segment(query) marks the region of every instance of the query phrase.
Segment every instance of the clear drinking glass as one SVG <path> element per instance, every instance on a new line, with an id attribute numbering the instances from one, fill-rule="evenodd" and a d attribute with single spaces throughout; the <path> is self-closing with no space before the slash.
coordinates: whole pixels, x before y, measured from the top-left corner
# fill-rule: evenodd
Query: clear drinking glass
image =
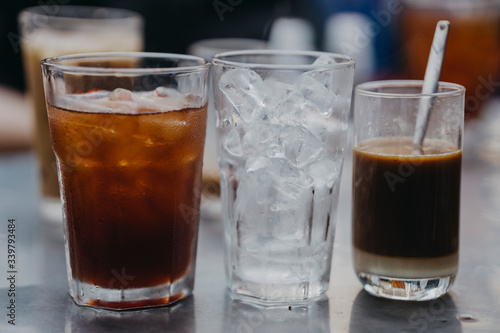
<path id="1" fill-rule="evenodd" d="M 209 90 L 209 100 L 207 124 L 207 132 L 205 146 L 203 169 L 203 181 L 202 196 L 201 213 L 204 220 L 211 220 L 215 221 L 221 219 L 220 188 L 220 177 L 217 162 L 217 147 L 214 104 L 213 101 L 213 89 L 211 84 Z M 215 54 L 223 52 L 254 49 L 265 49 L 268 43 L 262 40 L 239 38 L 217 38 L 211 39 L 200 40 L 193 43 L 188 47 L 188 53 L 195 56 L 198 56 L 210 61 Z"/>
<path id="2" fill-rule="evenodd" d="M 235 297 L 260 302 L 298 302 L 316 297 L 328 289 L 336 218 L 336 210 L 349 115 L 355 61 L 350 57 L 327 53 L 300 51 L 247 50 L 222 53 L 215 56 L 212 64 L 218 145 L 218 160 L 221 177 L 221 196 L 226 248 L 226 269 L 228 286 Z"/>
<path id="3" fill-rule="evenodd" d="M 67 264 L 70 293 L 77 304 L 116 309 L 126 309 L 170 304 L 191 294 L 193 287 L 201 189 L 202 164 L 206 129 L 209 63 L 198 57 L 169 54 L 141 53 L 95 53 L 48 58 L 42 61 L 42 68 L 52 146 L 56 156 L 63 209 Z"/>
<path id="4" fill-rule="evenodd" d="M 18 20 L 21 33 L 21 48 L 28 93 L 32 101 L 35 123 L 35 148 L 39 162 L 41 194 L 41 214 L 44 221 L 61 225 L 62 218 L 55 157 L 51 146 L 40 66 L 40 61 L 45 58 L 77 53 L 116 51 L 141 51 L 143 47 L 143 19 L 138 13 L 126 10 L 111 8 L 55 5 L 26 8 L 20 13 Z"/>
<path id="5" fill-rule="evenodd" d="M 352 222 L 354 269 L 366 291 L 374 295 L 399 300 L 430 300 L 445 294 L 454 282 L 458 266 L 460 192 L 464 103 L 465 88 L 456 84 L 440 82 L 436 93 L 425 95 L 421 93 L 422 81 L 397 80 L 364 83 L 356 87 L 354 106 L 354 145 Z M 419 106 L 424 99 L 432 99 L 432 107 L 422 151 L 414 150 L 411 145 Z"/>

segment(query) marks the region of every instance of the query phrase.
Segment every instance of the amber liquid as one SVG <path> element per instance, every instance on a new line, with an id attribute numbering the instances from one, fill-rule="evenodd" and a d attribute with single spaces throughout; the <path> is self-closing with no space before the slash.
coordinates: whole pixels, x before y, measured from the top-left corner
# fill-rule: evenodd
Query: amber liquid
<path id="1" fill-rule="evenodd" d="M 206 120 L 206 107 L 173 111 L 149 113 L 145 110 L 137 114 L 89 113 L 61 109 L 48 105 L 48 115 L 53 146 L 58 160 L 67 238 L 72 274 L 74 279 L 105 288 L 123 289 L 156 286 L 171 282 L 183 277 L 194 264 L 199 217 L 202 166 Z"/>
<path id="2" fill-rule="evenodd" d="M 362 143 L 354 149 L 353 204 L 353 243 L 356 248 L 369 253 L 391 257 L 424 258 L 440 257 L 457 253 L 459 238 L 459 222 L 461 159 L 461 151 L 449 144 L 441 141 L 428 141 L 424 146 L 424 155 L 412 157 L 411 139 L 378 139 Z"/>

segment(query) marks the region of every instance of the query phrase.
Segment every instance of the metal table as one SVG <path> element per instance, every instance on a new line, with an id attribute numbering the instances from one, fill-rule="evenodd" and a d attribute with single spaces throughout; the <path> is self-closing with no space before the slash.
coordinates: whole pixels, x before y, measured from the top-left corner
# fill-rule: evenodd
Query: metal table
<path id="1" fill-rule="evenodd" d="M 62 231 L 47 226 L 40 221 L 37 207 L 38 191 L 34 154 L 30 152 L 1 153 L 0 161 L 0 332 L 250 332 L 420 332 L 429 331 L 452 332 L 493 332 L 499 330 L 500 300 L 500 164 L 481 162 L 477 157 L 477 145 L 471 145 L 464 154 L 462 189 L 460 262 L 458 278 L 451 292 L 440 299 L 429 302 L 399 302 L 372 297 L 363 291 L 353 272 L 350 247 L 351 154 L 347 153 L 341 189 L 330 289 L 325 296 L 306 306 L 261 307 L 232 300 L 226 291 L 222 257 L 222 227 L 220 221 L 200 221 L 200 228 L 195 289 L 194 295 L 172 306 L 138 311 L 115 312 L 76 306 L 68 296 L 62 235 Z M 15 218 L 16 253 L 15 298 L 9 296 L 10 283 L 7 262 L 8 218 Z M 11 299 L 15 300 L 15 325 L 9 324 L 9 307 Z"/>

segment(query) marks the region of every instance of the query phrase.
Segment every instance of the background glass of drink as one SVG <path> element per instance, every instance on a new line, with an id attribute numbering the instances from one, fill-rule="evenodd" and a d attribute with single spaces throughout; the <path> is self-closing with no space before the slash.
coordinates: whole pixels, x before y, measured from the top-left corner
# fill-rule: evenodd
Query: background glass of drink
<path id="1" fill-rule="evenodd" d="M 201 212 L 203 220 L 215 220 L 219 221 L 221 217 L 220 190 L 220 186 L 219 182 L 220 178 L 217 162 L 217 147 L 215 119 L 215 113 L 213 99 L 213 88 L 210 84 L 209 91 L 209 102 L 207 124 L 207 131 L 204 156 L 202 197 Z M 263 40 L 236 38 L 218 38 L 216 39 L 210 39 L 200 40 L 193 43 L 188 47 L 188 53 L 195 56 L 198 56 L 210 61 L 215 54 L 223 52 L 254 49 L 263 49 L 267 48 L 267 42 Z"/>
<path id="2" fill-rule="evenodd" d="M 460 187 L 463 130 L 464 88 L 456 84 L 440 82 L 436 94 L 421 95 L 422 81 L 380 81 L 361 84 L 355 88 L 354 117 L 353 214 L 352 220 L 354 267 L 357 275 L 366 290 L 371 294 L 388 298 L 406 300 L 430 300 L 445 294 L 454 281 L 458 266 Z M 423 145 L 423 155 L 412 150 L 412 140 L 419 103 L 426 98 L 432 98 L 432 110 Z"/>
<path id="3" fill-rule="evenodd" d="M 42 63 L 43 78 L 52 145 L 57 159 L 60 187 L 62 195 L 68 276 L 71 296 L 77 304 L 117 309 L 124 309 L 169 304 L 190 294 L 193 288 L 201 186 L 201 177 L 206 124 L 209 63 L 198 57 L 167 54 L 141 53 L 96 53 L 45 59 Z"/>
<path id="4" fill-rule="evenodd" d="M 21 46 L 27 91 L 32 101 L 35 121 L 35 148 L 39 162 L 41 185 L 41 203 L 40 207 L 43 220 L 50 223 L 61 223 L 62 218 L 55 157 L 50 143 L 50 139 L 40 66 L 40 61 L 44 58 L 76 53 L 118 51 L 141 51 L 143 47 L 143 18 L 137 13 L 123 9 L 95 7 L 65 6 L 56 5 L 27 8 L 21 12 L 18 18 L 21 34 Z"/>
<path id="5" fill-rule="evenodd" d="M 444 81 L 453 82 L 463 85 L 466 89 L 465 110 L 465 120 L 479 117 L 481 108 L 484 102 L 490 99 L 499 85 L 500 55 L 500 2 L 487 0 L 462 0 L 446 1 L 424 0 L 416 1 L 404 0 L 404 9 L 400 17 L 401 39 L 404 47 L 405 75 L 411 79 L 423 79 L 436 24 L 440 20 L 450 20 L 450 30 L 440 78 Z"/>
<path id="6" fill-rule="evenodd" d="M 355 62 L 352 58 L 328 53 L 261 50 L 251 51 L 222 52 L 213 58 L 213 76 L 218 144 L 218 160 L 221 177 L 221 198 L 226 247 L 226 271 L 229 288 L 235 297 L 260 302 L 290 302 L 308 300 L 328 290 L 340 179 L 346 139 Z"/>

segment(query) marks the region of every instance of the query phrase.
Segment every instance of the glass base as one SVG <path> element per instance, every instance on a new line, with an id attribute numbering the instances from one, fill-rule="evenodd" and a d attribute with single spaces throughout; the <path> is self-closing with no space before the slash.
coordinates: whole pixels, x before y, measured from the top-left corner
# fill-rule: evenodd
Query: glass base
<path id="1" fill-rule="evenodd" d="M 104 288 L 75 280 L 70 281 L 69 292 L 74 301 L 77 305 L 94 307 L 112 310 L 125 310 L 154 307 L 169 305 L 191 295 L 193 288 L 193 280 L 188 278 L 181 278 L 173 283 L 169 283 L 158 286 L 144 288 L 122 289 L 114 289 Z"/>
<path id="2" fill-rule="evenodd" d="M 305 298 L 289 298 L 285 297 L 281 298 L 262 298 L 242 290 L 230 290 L 231 298 L 235 301 L 239 301 L 247 303 L 251 303 L 262 306 L 267 306 L 271 307 L 278 306 L 285 306 L 296 305 L 294 306 L 306 305 L 319 299 L 325 294 L 321 293 L 314 295 L 310 295 Z"/>
<path id="3" fill-rule="evenodd" d="M 441 277 L 413 279 L 406 279 L 386 277 L 360 272 L 357 275 L 364 288 L 369 294 L 380 297 L 397 300 L 418 301 L 427 301 L 435 299 L 447 293 L 454 281 L 456 274 Z"/>
<path id="4" fill-rule="evenodd" d="M 271 306 L 278 305 L 305 304 L 323 295 L 327 290 L 329 284 L 327 280 L 312 282 L 303 281 L 301 282 L 287 283 L 283 281 L 278 281 L 274 283 L 265 283 L 239 279 L 235 277 L 228 289 L 231 293 L 233 299 L 263 305 Z"/>

